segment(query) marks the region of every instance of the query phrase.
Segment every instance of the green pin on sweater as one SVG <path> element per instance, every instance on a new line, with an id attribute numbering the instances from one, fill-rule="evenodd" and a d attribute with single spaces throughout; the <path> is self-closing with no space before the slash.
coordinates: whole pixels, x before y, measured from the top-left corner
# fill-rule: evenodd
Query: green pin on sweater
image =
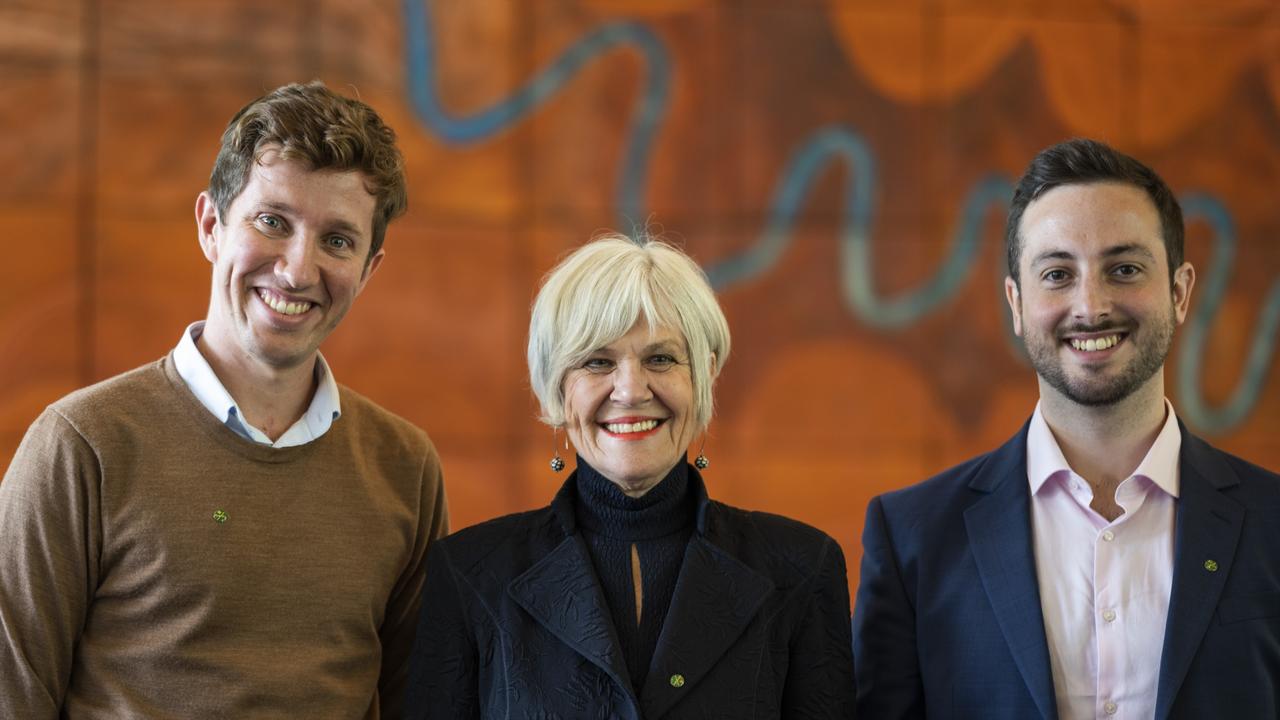
<path id="1" fill-rule="evenodd" d="M 220 509 L 216 509 L 213 513 L 212 517 L 215 522 L 222 524 L 226 522 L 228 518 L 228 514 L 224 510 Z"/>

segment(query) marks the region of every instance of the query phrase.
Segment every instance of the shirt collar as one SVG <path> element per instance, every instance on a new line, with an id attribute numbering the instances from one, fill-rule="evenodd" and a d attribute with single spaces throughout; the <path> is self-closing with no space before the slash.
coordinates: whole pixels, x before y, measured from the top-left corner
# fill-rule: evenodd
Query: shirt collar
<path id="1" fill-rule="evenodd" d="M 196 345 L 196 341 L 203 331 L 205 321 L 199 321 L 187 326 L 173 354 L 176 371 L 203 406 L 222 422 L 239 434 L 257 442 L 278 447 L 290 447 L 311 442 L 324 434 L 341 414 L 339 389 L 331 371 L 322 354 L 318 353 L 316 365 L 317 387 L 306 413 L 273 443 L 264 433 L 244 421 L 238 405 L 218 378 Z"/>
<path id="2" fill-rule="evenodd" d="M 1181 434 L 1174 409 L 1169 401 L 1165 399 L 1166 418 L 1161 430 L 1145 456 L 1131 476 L 1145 477 L 1173 497 L 1178 497 L 1180 489 L 1179 458 L 1181 443 Z M 1027 471 L 1031 494 L 1036 494 L 1045 483 L 1056 474 L 1064 472 L 1073 473 L 1043 416 L 1038 402 L 1027 431 Z"/>
<path id="3" fill-rule="evenodd" d="M 1072 471 L 1043 416 L 1038 402 L 1027 430 L 1027 470 L 1031 493 L 1035 495 L 1051 477 L 1058 473 Z"/>
<path id="4" fill-rule="evenodd" d="M 1165 399 L 1166 415 L 1165 423 L 1152 446 L 1133 474 L 1146 477 L 1171 496 L 1177 498 L 1180 493 L 1180 469 L 1179 460 L 1181 445 L 1181 433 L 1175 412 L 1170 402 Z"/>

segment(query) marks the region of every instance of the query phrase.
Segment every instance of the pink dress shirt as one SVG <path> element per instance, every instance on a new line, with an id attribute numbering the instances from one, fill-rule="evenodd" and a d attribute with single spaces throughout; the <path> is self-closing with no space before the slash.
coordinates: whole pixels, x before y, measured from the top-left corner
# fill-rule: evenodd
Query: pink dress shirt
<path id="1" fill-rule="evenodd" d="M 1117 487 L 1115 501 L 1125 512 L 1110 524 L 1089 506 L 1093 495 L 1090 486 L 1070 468 L 1037 405 L 1027 435 L 1027 464 L 1031 495 L 1031 518 L 1039 590 L 1059 716 L 1063 720 L 1151 719 L 1154 715 L 1159 672 L 1173 572 L 1173 554 L 1181 437 L 1173 408 L 1167 401 L 1164 427 L 1135 471 Z"/>

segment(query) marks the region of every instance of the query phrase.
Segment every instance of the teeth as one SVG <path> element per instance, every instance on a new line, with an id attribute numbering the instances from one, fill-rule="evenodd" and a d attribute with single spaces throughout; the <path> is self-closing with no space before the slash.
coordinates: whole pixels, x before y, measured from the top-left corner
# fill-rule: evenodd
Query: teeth
<path id="1" fill-rule="evenodd" d="M 1071 344 L 1074 349 L 1089 352 L 1099 351 L 1108 349 L 1114 346 L 1119 342 L 1120 335 L 1111 335 L 1099 338 L 1091 338 L 1086 340 L 1072 339 Z"/>
<path id="2" fill-rule="evenodd" d="M 259 296 L 269 307 L 278 312 L 285 315 L 298 315 L 308 310 L 311 304 L 308 302 L 287 302 L 274 296 L 266 291 L 259 291 Z"/>
<path id="3" fill-rule="evenodd" d="M 618 434 L 642 432 L 650 430 L 654 428 L 658 425 L 658 421 L 652 419 L 634 423 L 606 423 L 605 427 L 609 432 Z"/>

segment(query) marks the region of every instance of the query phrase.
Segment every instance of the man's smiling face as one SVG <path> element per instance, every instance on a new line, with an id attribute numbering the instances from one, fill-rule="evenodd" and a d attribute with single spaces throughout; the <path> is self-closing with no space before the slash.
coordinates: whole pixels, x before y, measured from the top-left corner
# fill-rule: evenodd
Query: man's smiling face
<path id="1" fill-rule="evenodd" d="M 1174 272 L 1172 285 L 1156 207 L 1141 188 L 1121 183 L 1068 184 L 1047 191 L 1028 205 L 1018 228 L 1021 245 L 1020 283 L 1006 278 L 1007 295 L 1013 315 L 1015 332 L 1023 339 L 1033 365 L 1043 384 L 1076 404 L 1088 406 L 1112 405 L 1125 399 L 1149 382 L 1163 382 L 1162 370 L 1176 326 L 1184 321 L 1194 273 L 1186 262 Z"/>
<path id="2" fill-rule="evenodd" d="M 269 149 L 253 167 L 242 192 L 234 199 L 223 218 L 218 218 L 213 202 L 205 192 L 196 203 L 202 249 L 214 268 L 209 316 L 202 338 L 219 355 L 279 368 L 289 368 L 312 361 L 320 344 L 337 326 L 383 258 L 382 251 L 369 258 L 375 198 L 367 191 L 363 174 L 354 171 L 312 170 L 304 163 L 284 158 Z"/>

